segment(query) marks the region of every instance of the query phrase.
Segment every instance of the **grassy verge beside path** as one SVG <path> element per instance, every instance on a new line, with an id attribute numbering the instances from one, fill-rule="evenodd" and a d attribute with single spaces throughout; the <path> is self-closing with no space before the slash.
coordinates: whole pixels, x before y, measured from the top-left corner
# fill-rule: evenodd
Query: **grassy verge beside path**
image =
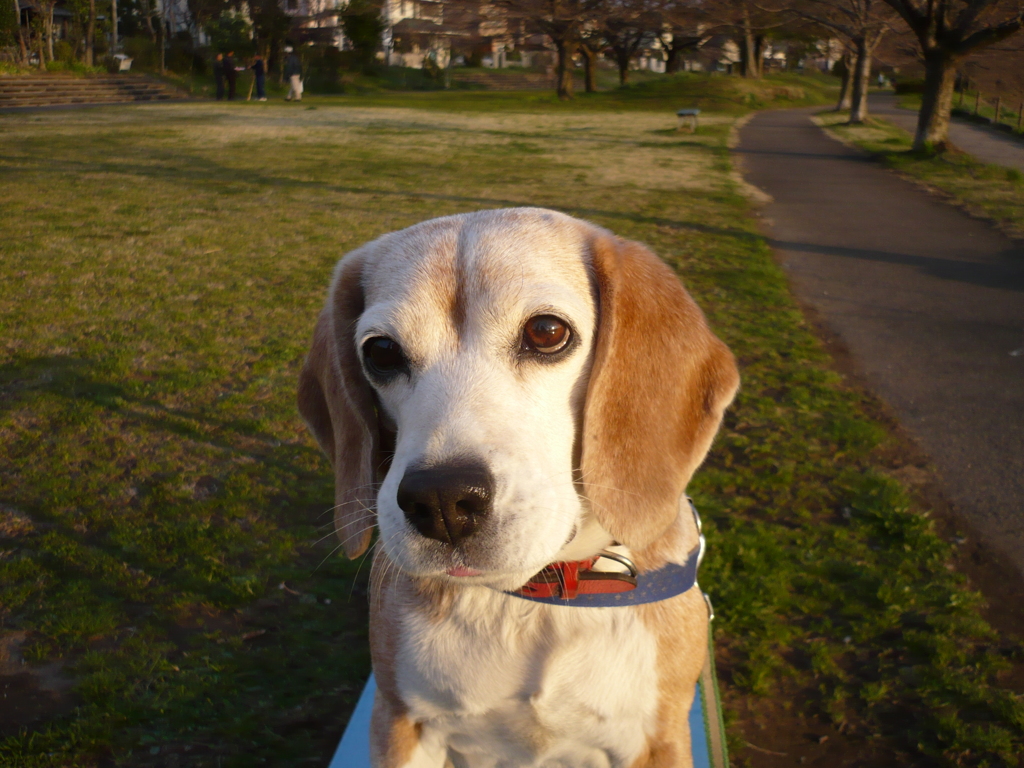
<path id="1" fill-rule="evenodd" d="M 908 132 L 882 119 L 872 118 L 868 124 L 857 126 L 846 125 L 846 114 L 826 112 L 816 116 L 816 121 L 844 141 L 855 145 L 873 154 L 887 166 L 917 182 L 939 191 L 974 215 L 991 220 L 1012 237 L 1024 240 L 1024 175 L 1018 170 L 984 163 L 963 152 L 951 151 L 939 154 L 912 152 L 912 137 Z"/>
<path id="2" fill-rule="evenodd" d="M 368 567 L 339 558 L 330 535 L 331 477 L 294 410 L 295 380 L 332 266 L 344 252 L 384 232 L 448 213 L 521 204 L 554 207 L 647 243 L 676 268 L 742 364 L 743 388 L 711 456 L 691 488 L 705 519 L 710 548 L 700 580 L 717 605 L 716 631 L 727 697 L 746 706 L 787 697 L 791 716 L 826 719 L 855 753 L 888 765 L 1012 765 L 1024 747 L 1024 703 L 998 683 L 1021 654 L 1021 646 L 997 637 L 978 616 L 979 599 L 948 566 L 954 553 L 890 473 L 885 455 L 893 440 L 839 377 L 797 307 L 732 178 L 726 142 L 732 117 L 710 115 L 695 135 L 676 133 L 671 112 L 542 108 L 527 94 L 525 109 L 488 111 L 311 105 L 169 105 L 0 116 L 0 267 L 6 284 L 0 298 L 0 671 L 11 705 L 0 709 L 0 764 L 14 766 L 228 766 L 325 764 L 368 671 L 365 594 Z M 736 724 L 733 745 L 756 739 Z"/>

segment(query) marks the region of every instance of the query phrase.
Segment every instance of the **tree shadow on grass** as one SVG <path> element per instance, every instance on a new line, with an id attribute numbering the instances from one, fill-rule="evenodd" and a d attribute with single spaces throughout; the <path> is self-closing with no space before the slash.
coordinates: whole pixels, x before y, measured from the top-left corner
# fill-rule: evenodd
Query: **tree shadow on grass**
<path id="1" fill-rule="evenodd" d="M 221 419 L 204 412 L 168 407 L 153 398 L 141 397 L 130 388 L 116 382 L 95 361 L 69 356 L 46 356 L 27 358 L 16 358 L 14 362 L 0 367 L 0 414 L 12 411 L 32 395 L 43 393 L 71 401 L 90 403 L 111 413 L 128 416 L 152 429 L 168 432 L 188 439 L 201 441 L 225 451 L 241 451 L 250 456 L 254 453 L 269 457 L 276 449 L 277 437 L 262 430 L 249 419 Z M 309 446 L 290 444 L 287 450 L 320 457 L 320 451 Z M 230 443 L 233 437 L 251 438 L 243 448 Z M 214 429 L 200 429 L 200 424 Z M 262 450 L 252 440 L 264 446 Z"/>
<path id="2" fill-rule="evenodd" d="M 33 174 L 40 170 L 61 175 L 115 174 L 200 186 L 209 192 L 230 184 L 246 184 L 261 189 L 293 189 L 400 199 L 426 199 L 473 206 L 497 208 L 531 206 L 538 204 L 528 199 L 477 196 L 425 191 L 421 189 L 389 189 L 372 186 L 348 185 L 316 180 L 305 180 L 267 174 L 259 171 L 228 166 L 205 158 L 174 153 L 150 151 L 145 156 L 149 163 L 113 159 L 85 162 L 66 157 L 52 160 L 34 160 L 33 168 L 24 168 L 11 173 Z M 766 241 L 762 235 L 740 229 L 714 226 L 694 221 L 630 212 L 563 204 L 549 207 L 577 217 L 624 221 L 629 223 L 651 225 L 750 242 L 762 243 Z"/>

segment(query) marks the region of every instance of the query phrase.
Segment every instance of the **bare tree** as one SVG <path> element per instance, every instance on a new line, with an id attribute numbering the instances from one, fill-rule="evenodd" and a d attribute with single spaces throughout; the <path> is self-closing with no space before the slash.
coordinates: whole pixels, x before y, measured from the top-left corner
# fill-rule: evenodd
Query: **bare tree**
<path id="1" fill-rule="evenodd" d="M 699 49 L 713 35 L 713 29 L 709 24 L 708 15 L 701 3 L 687 0 L 677 0 L 664 6 L 661 13 L 661 26 L 659 32 L 659 37 L 666 54 L 666 72 L 673 73 L 680 71 L 683 63 L 683 56 L 685 52 Z"/>
<path id="2" fill-rule="evenodd" d="M 32 9 L 35 15 L 31 22 L 32 30 L 35 34 L 35 44 L 39 59 L 39 65 L 41 69 L 45 68 L 46 62 L 54 60 L 54 8 L 57 0 L 32 0 Z"/>
<path id="3" fill-rule="evenodd" d="M 42 15 L 44 32 L 46 41 L 47 60 L 52 62 L 55 58 L 54 51 L 54 13 L 56 0 L 39 0 L 38 6 Z"/>
<path id="4" fill-rule="evenodd" d="M 850 108 L 851 104 L 850 87 L 853 62 L 853 57 L 849 47 L 844 45 L 843 55 L 840 59 L 842 66 L 840 91 L 836 106 L 835 111 L 842 111 Z"/>
<path id="5" fill-rule="evenodd" d="M 17 41 L 20 62 L 24 64 L 28 63 L 28 50 L 21 22 L 21 9 L 18 0 L 9 0 L 6 4 L 7 12 L 0 14 L 0 45 L 12 44 Z"/>
<path id="6" fill-rule="evenodd" d="M 794 14 L 840 35 L 848 41 L 851 55 L 852 72 L 848 67 L 850 79 L 850 124 L 862 123 L 867 119 L 868 111 L 867 97 L 873 57 L 877 47 L 895 20 L 893 10 L 882 0 L 802 0 L 792 8 Z"/>
<path id="7" fill-rule="evenodd" d="M 740 73 L 745 78 L 760 78 L 763 73 L 763 59 L 768 43 L 768 37 L 771 32 L 791 22 L 793 17 L 788 12 L 790 0 L 707 0 L 704 6 L 710 25 L 728 31 L 736 39 L 740 52 Z"/>
<path id="8" fill-rule="evenodd" d="M 604 15 L 603 25 L 605 38 L 613 52 L 618 69 L 620 86 L 624 86 L 628 82 L 629 65 L 646 38 L 660 31 L 661 20 L 655 0 L 609 0 L 603 9 Z"/>
<path id="9" fill-rule="evenodd" d="M 584 29 L 580 31 L 579 50 L 584 59 L 585 91 L 589 93 L 597 92 L 596 77 L 597 62 L 607 44 L 603 26 L 592 22 Z"/>
<path id="10" fill-rule="evenodd" d="M 915 150 L 931 146 L 942 149 L 947 145 L 949 124 L 957 65 L 970 54 L 1003 40 L 1018 32 L 1024 24 L 1024 7 L 1019 0 L 884 0 L 904 19 L 916 37 L 925 68 L 925 84 L 914 143 Z"/>
<path id="11" fill-rule="evenodd" d="M 38 66 L 41 70 L 46 68 L 47 56 L 47 48 L 46 44 L 47 36 L 46 10 L 43 5 L 42 0 L 31 0 L 30 8 L 32 12 L 29 17 L 29 31 L 28 48 L 36 53 L 38 60 Z"/>
<path id="12" fill-rule="evenodd" d="M 88 17 L 85 34 L 84 49 L 85 65 L 94 67 L 95 53 L 96 8 L 96 0 L 89 0 L 89 6 Z"/>
<path id="13" fill-rule="evenodd" d="M 528 28 L 548 36 L 557 50 L 557 68 L 556 91 L 561 100 L 571 99 L 573 95 L 572 73 L 574 56 L 578 52 L 582 33 L 599 18 L 601 9 L 607 0 L 499 0 L 496 4 L 504 9 L 510 18 L 524 20 Z"/>

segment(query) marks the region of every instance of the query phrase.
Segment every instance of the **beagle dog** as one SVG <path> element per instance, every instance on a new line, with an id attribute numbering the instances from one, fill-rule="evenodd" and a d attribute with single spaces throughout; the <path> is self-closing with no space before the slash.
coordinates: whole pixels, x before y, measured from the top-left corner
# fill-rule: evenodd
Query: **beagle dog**
<path id="1" fill-rule="evenodd" d="M 686 484 L 704 457 L 740 382 L 734 360 L 670 268 L 645 248 L 589 223 L 549 210 L 523 208 L 475 212 L 431 220 L 375 240 L 345 256 L 337 266 L 298 386 L 299 410 L 332 465 L 336 483 L 335 527 L 350 559 L 368 550 L 375 525 L 379 532 L 371 573 L 371 651 L 377 686 L 370 737 L 375 768 L 635 767 L 691 766 L 687 716 L 707 650 L 708 612 L 698 587 L 664 600 L 614 607 L 575 607 L 563 588 L 577 565 L 618 589 L 632 578 L 618 563 L 644 576 L 693 559 L 700 532 L 692 515 L 679 513 Z M 554 601 L 523 600 L 525 586 L 553 564 L 574 564 L 557 573 Z"/>

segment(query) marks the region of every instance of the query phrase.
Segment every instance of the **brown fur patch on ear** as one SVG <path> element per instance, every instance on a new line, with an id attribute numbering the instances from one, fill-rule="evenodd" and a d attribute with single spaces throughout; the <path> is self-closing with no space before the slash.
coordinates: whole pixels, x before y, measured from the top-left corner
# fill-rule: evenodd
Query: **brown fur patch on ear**
<path id="1" fill-rule="evenodd" d="M 692 475 L 706 455 L 725 411 L 738 389 L 739 377 L 731 351 L 710 331 L 705 318 L 671 269 L 642 245 L 601 234 L 594 238 L 591 254 L 598 296 L 598 331 L 584 414 L 581 467 L 584 488 L 598 522 L 621 543 L 637 550 L 652 542 L 672 523 L 678 512 L 678 501 Z"/>
<path id="2" fill-rule="evenodd" d="M 335 459 L 334 435 L 328 397 L 337 397 L 339 393 L 337 382 L 338 377 L 333 368 L 334 364 L 330 336 L 330 318 L 327 312 L 323 310 L 318 318 L 311 347 L 299 376 L 297 396 L 299 411 L 323 452 L 333 466 Z"/>
<path id="3" fill-rule="evenodd" d="M 354 335 L 355 324 L 363 310 L 360 261 L 348 261 L 339 269 L 326 306 L 319 318 L 314 334 L 311 349 L 299 378 L 298 405 L 301 414 L 333 467 L 335 478 L 335 528 L 348 558 L 355 558 L 365 552 L 371 540 L 374 523 L 375 483 L 377 471 L 382 463 L 380 455 L 380 434 L 372 390 L 364 378 L 356 355 Z"/>

